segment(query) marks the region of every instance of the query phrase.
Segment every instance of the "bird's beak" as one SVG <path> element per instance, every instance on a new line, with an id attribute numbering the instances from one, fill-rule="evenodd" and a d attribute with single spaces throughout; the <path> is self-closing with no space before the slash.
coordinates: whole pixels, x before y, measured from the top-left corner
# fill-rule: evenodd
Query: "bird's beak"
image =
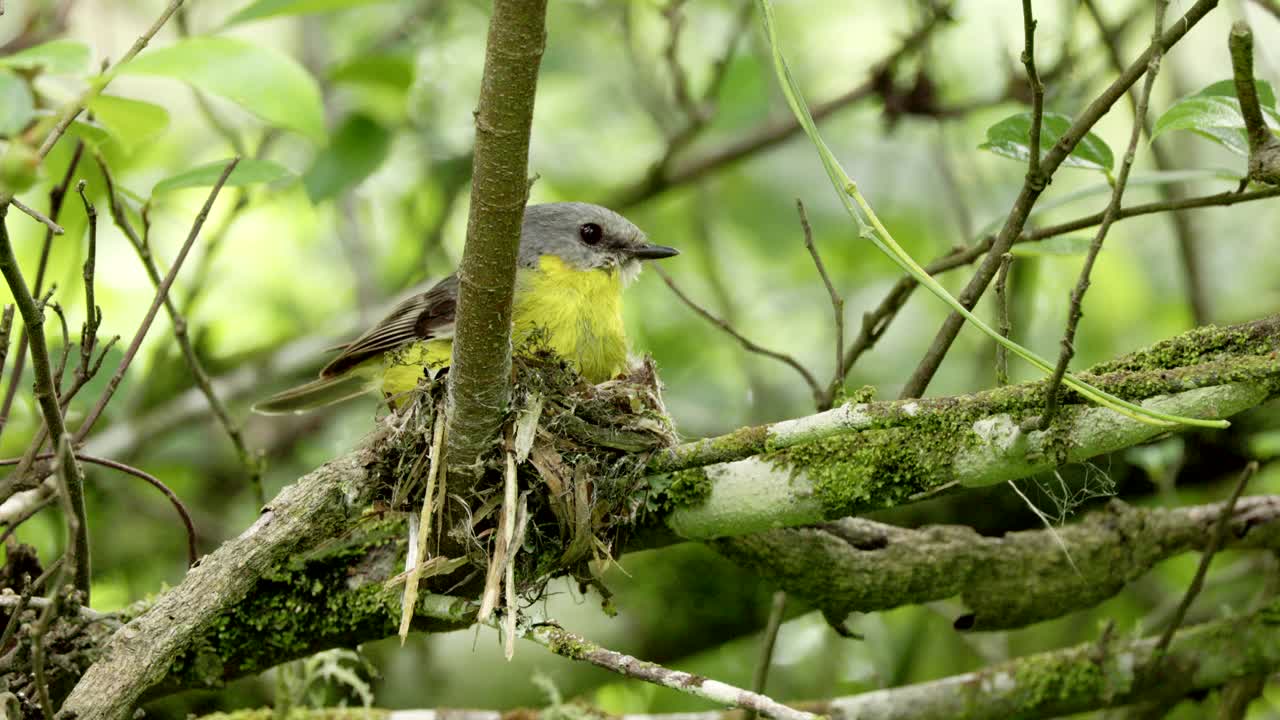
<path id="1" fill-rule="evenodd" d="M 666 246 L 651 244 L 648 244 L 629 249 L 628 252 L 635 258 L 643 260 L 658 259 L 670 257 L 678 255 L 679 251 L 674 248 Z"/>

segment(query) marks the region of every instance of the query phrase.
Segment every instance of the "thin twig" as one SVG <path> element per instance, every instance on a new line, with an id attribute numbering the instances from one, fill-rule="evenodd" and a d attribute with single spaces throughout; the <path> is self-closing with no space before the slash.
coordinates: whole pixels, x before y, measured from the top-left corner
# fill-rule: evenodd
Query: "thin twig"
<path id="1" fill-rule="evenodd" d="M 82 273 L 85 296 L 86 320 L 82 328 L 80 347 L 80 364 L 77 370 L 77 380 L 86 383 L 91 374 L 93 353 L 96 343 L 97 331 L 101 322 L 102 314 L 95 301 L 95 279 L 97 244 L 97 222 L 98 218 L 96 209 L 85 193 L 86 182 L 82 180 L 77 183 L 77 188 L 86 212 L 88 229 L 88 243 Z"/>
<path id="2" fill-rule="evenodd" d="M 106 458 L 76 452 L 75 457 L 81 461 L 106 467 L 135 476 L 147 482 L 162 492 L 173 506 L 180 517 L 186 532 L 189 567 L 194 565 L 198 559 L 197 536 L 189 510 L 174 491 L 156 477 L 138 468 Z M 0 460 L 0 466 L 9 465 L 15 462 L 11 459 Z M 52 454 L 44 454 L 41 459 L 51 458 Z"/>
<path id="3" fill-rule="evenodd" d="M 29 290 L 13 251 L 5 220 L 8 207 L 0 203 L 0 270 L 8 285 L 28 333 L 28 345 L 35 377 L 33 395 L 41 410 L 51 446 L 56 448 L 65 440 L 66 430 L 54 383 L 43 329 L 44 323 L 43 311 L 37 305 Z M 88 596 L 89 586 L 89 556 L 87 522 L 80 471 L 72 457 L 66 472 L 68 504 L 67 522 L 72 534 L 69 550 L 75 559 L 74 584 Z M 9 485 L 17 478 L 8 479 Z"/>
<path id="4" fill-rule="evenodd" d="M 685 0 L 673 0 L 663 12 L 669 23 L 668 43 L 663 54 L 671 77 L 677 106 L 684 118 L 684 126 L 669 135 L 666 146 L 660 158 L 652 164 L 643 183 L 647 184 L 660 183 L 677 156 L 703 133 L 715 116 L 716 102 L 730 63 L 746 31 L 753 12 L 754 0 L 746 0 L 740 5 L 738 14 L 720 56 L 713 62 L 710 80 L 697 101 L 692 98 L 687 77 L 678 60 L 678 48 L 683 19 L 681 8 Z M 650 112 L 659 128 L 670 124 L 668 118 L 673 114 L 664 102 L 651 103 Z"/>
<path id="5" fill-rule="evenodd" d="M 162 302 L 171 320 L 172 331 L 194 381 L 206 398 L 215 417 L 229 438 L 240 462 L 244 468 L 259 507 L 265 505 L 266 500 L 262 482 L 263 463 L 261 458 L 248 448 L 239 425 L 231 418 L 229 410 L 213 388 L 212 382 L 189 337 L 187 320 L 179 310 L 175 301 L 166 293 Z M 107 188 L 113 220 L 131 242 L 154 286 L 159 290 L 163 281 L 144 234 L 139 234 L 130 221 L 125 211 L 110 170 L 101 154 L 96 154 L 95 159 L 103 174 Z M 234 207 L 240 210 L 242 194 Z"/>
<path id="6" fill-rule="evenodd" d="M 998 331 L 1002 337 L 1009 338 L 1011 333 L 1010 302 L 1007 292 L 1008 277 L 1014 256 L 1010 253 L 1006 253 L 1002 258 L 996 281 L 995 289 L 998 319 Z M 995 370 L 997 387 L 1009 384 L 1008 365 L 1008 350 L 1004 345 L 997 343 L 995 351 Z"/>
<path id="7" fill-rule="evenodd" d="M 1022 0 L 1022 10 L 1024 30 L 1024 48 L 1021 57 L 1027 76 L 1032 98 L 1032 115 L 1029 136 L 1028 182 L 1043 183 L 1047 180 L 1041 175 L 1040 160 L 1041 154 L 1040 143 L 1043 115 L 1044 86 L 1037 71 L 1034 58 L 1034 36 L 1037 22 L 1034 18 L 1030 0 Z"/>
<path id="8" fill-rule="evenodd" d="M 119 620 L 111 614 L 96 611 L 91 608 L 82 605 L 77 608 L 77 614 L 85 621 L 109 624 L 119 624 Z M 56 571 L 64 559 L 60 556 L 42 576 L 31 584 L 32 589 L 37 589 L 42 585 L 44 580 L 51 575 L 50 571 Z M 48 607 L 50 602 L 48 598 L 38 597 L 32 597 L 24 604 L 28 607 L 42 609 Z M 14 607 L 19 606 L 21 596 L 5 595 L 0 595 L 0 607 Z M 0 642 L 0 647 L 4 647 L 5 643 Z"/>
<path id="9" fill-rule="evenodd" d="M 605 205 L 623 211 L 673 187 L 690 183 L 708 174 L 757 152 L 777 145 L 796 135 L 801 129 L 795 118 L 789 117 L 784 120 L 766 123 L 701 156 L 682 163 L 667 162 L 660 172 L 651 172 L 634 185 L 620 192 Z M 922 47 L 925 39 L 950 18 L 950 2 L 944 2 L 931 7 L 929 15 L 922 24 L 901 40 L 895 49 L 868 69 L 867 78 L 856 87 L 828 101 L 814 105 L 810 110 L 816 122 L 846 107 L 876 96 L 880 77 L 889 72 L 905 58 Z"/>
<path id="10" fill-rule="evenodd" d="M 1195 323 L 1201 325 L 1208 323 L 1210 318 L 1209 302 L 1202 277 L 1200 255 L 1191 221 L 1185 213 L 1171 212 L 1170 217 L 1187 286 L 1188 301 Z M 1120 40 L 1129 21 L 1123 21 L 1113 26 L 1108 24 L 1102 13 L 1098 0 L 1084 0 L 1084 5 L 1097 27 L 1100 39 L 1107 52 L 1108 59 L 1115 73 L 1123 72 L 1125 63 L 1121 53 Z M 1179 163 L 1166 152 L 1164 143 L 1148 143 L 1154 167 L 1160 171 L 1177 169 Z M 1156 187 L 1161 200 L 1181 200 L 1186 198 L 1180 186 L 1162 184 Z M 1131 108 L 1137 117 L 1139 94 L 1134 87 L 1127 93 Z M 1143 130 L 1149 139 L 1151 132 L 1150 117 L 1142 117 Z M 1176 67 L 1170 67 L 1166 74 L 1174 80 L 1175 90 L 1177 85 Z"/>
<path id="11" fill-rule="evenodd" d="M 2 433 L 11 411 L 25 365 L 27 342 L 27 331 L 25 326 L 19 334 L 12 375 L 0 407 L 0 433 Z M 74 173 L 83 155 L 84 147 L 83 141 L 77 141 L 70 161 L 61 181 L 50 190 L 50 210 L 47 216 L 56 221 L 59 216 Z M 46 232 L 42 242 L 40 258 L 37 267 L 33 292 L 36 297 L 41 294 L 54 234 L 51 229 L 46 228 Z"/>
<path id="12" fill-rule="evenodd" d="M 91 83 L 77 99 L 66 105 L 60 113 L 54 126 L 45 138 L 36 152 L 36 157 L 42 161 L 49 153 L 74 120 L 84 109 L 88 102 L 102 92 L 118 72 L 120 67 L 130 61 L 140 53 L 176 10 L 182 5 L 184 0 L 172 0 L 161 14 L 114 65 L 103 71 L 96 81 Z M 0 193 L 0 205 L 6 204 L 13 197 L 9 192 Z"/>
<path id="13" fill-rule="evenodd" d="M 56 493 L 51 492 L 23 509 L 21 513 L 11 519 L 8 525 L 0 536 L 0 544 L 7 540 L 21 525 L 47 507 L 57 501 L 58 497 Z M 41 485 L 41 489 L 47 486 Z"/>
<path id="14" fill-rule="evenodd" d="M 674 98 L 677 105 L 688 117 L 693 118 L 701 113 L 701 108 L 694 100 L 690 91 L 688 78 L 678 59 L 681 34 L 684 26 L 683 8 L 687 0 L 670 0 L 662 12 L 668 24 L 667 42 L 664 51 L 664 58 L 672 81 Z"/>
<path id="15" fill-rule="evenodd" d="M 234 158 L 229 162 L 211 190 L 201 210 L 195 219 L 187 238 L 173 262 L 168 273 L 157 289 L 156 295 L 115 372 L 109 380 L 99 400 L 76 432 L 75 439 L 77 444 L 87 436 L 109 402 L 142 343 L 160 307 L 166 299 L 176 277 L 208 216 L 213 204 L 231 172 L 239 162 L 239 158 Z"/>
<path id="16" fill-rule="evenodd" d="M 818 720 L 818 716 L 783 705 L 764 695 L 678 670 L 674 670 L 596 645 L 555 625 L 534 625 L 524 636 L 563 657 L 584 661 L 624 676 L 641 680 L 725 705 L 737 707 L 779 720 Z"/>
<path id="17" fill-rule="evenodd" d="M 682 302 L 696 313 L 735 339 L 746 350 L 782 362 L 795 370 L 802 378 L 810 390 L 816 403 L 820 405 L 823 401 L 823 393 L 816 379 L 811 372 L 790 355 L 765 348 L 753 342 L 742 335 L 726 322 L 698 304 L 685 294 L 662 268 L 655 266 L 655 270 L 671 290 Z"/>
<path id="18" fill-rule="evenodd" d="M 1151 55 L 1142 90 L 1138 100 L 1129 142 L 1118 173 L 1110 200 L 1102 221 L 1091 242 L 1076 284 L 1071 295 L 1066 326 L 1061 342 L 1061 351 L 1046 391 L 1046 406 L 1039 425 L 1042 431 L 1050 426 L 1059 406 L 1059 390 L 1069 364 L 1075 353 L 1074 341 L 1079 321 L 1082 316 L 1082 300 L 1090 285 L 1090 276 L 1107 234 L 1120 209 L 1131 169 L 1135 159 L 1137 146 L 1143 130 L 1151 93 L 1164 54 L 1158 50 Z M 1169 0 L 1157 0 L 1154 13 L 1153 46 L 1158 48 Z"/>
<path id="19" fill-rule="evenodd" d="M 1165 52 L 1179 41 L 1218 4 L 1218 0 L 1198 0 L 1179 20 L 1171 24 L 1169 30 L 1155 41 L 1079 114 L 1069 128 L 1040 161 L 1041 176 L 1047 181 L 1091 129 L 1147 70 L 1150 59 L 1156 54 Z M 962 306 L 972 310 L 998 271 L 1000 260 L 1022 233 L 1028 217 L 1044 188 L 1037 178 L 1027 178 L 988 254 L 957 298 Z M 939 330 L 930 347 L 904 386 L 900 396 L 905 399 L 918 397 L 924 393 L 941 364 L 964 323 L 964 317 L 958 312 L 953 311 Z"/>
<path id="20" fill-rule="evenodd" d="M 42 306 L 47 307 L 52 310 L 58 319 L 62 343 L 59 352 L 59 360 L 53 373 L 53 377 L 55 394 L 60 397 L 62 393 L 62 384 L 72 347 L 70 340 L 69 329 L 65 314 L 60 305 L 45 298 L 42 302 Z M 55 288 L 51 288 L 50 294 L 51 296 Z"/>
<path id="21" fill-rule="evenodd" d="M 1196 572 L 1174 614 L 1155 647 L 1157 657 L 1166 652 L 1177 630 L 1181 625 L 1191 604 L 1200 591 L 1214 555 L 1222 545 L 1236 504 L 1249 480 L 1258 469 L 1258 463 L 1252 460 L 1240 474 L 1231 495 L 1222 508 L 1209 543 L 1203 552 Z"/>
<path id="22" fill-rule="evenodd" d="M 864 353 L 872 348 L 918 286 L 914 278 L 903 276 L 873 311 L 864 314 L 860 333 L 845 352 L 845 369 L 850 370 Z M 1150 214 L 1208 207 L 1222 207 L 1280 196 L 1280 188 L 1273 187 L 1243 193 L 1231 191 L 1177 200 L 1158 201 L 1124 208 L 1116 216 L 1116 221 Z M 932 260 L 924 269 L 928 274 L 934 275 L 970 264 L 990 251 L 995 237 L 988 237 L 981 242 L 951 251 Z M 1101 222 L 1106 213 L 1104 211 L 1067 222 L 1035 229 L 1023 234 L 1016 240 L 1017 244 L 1036 242 L 1096 226 Z"/>
<path id="23" fill-rule="evenodd" d="M 836 400 L 845 377 L 844 354 L 844 299 L 836 290 L 814 243 L 812 231 L 805 209 L 801 200 L 797 197 L 796 206 L 803 233 L 804 243 L 829 295 L 833 311 L 835 334 L 835 360 L 834 377 L 822 399 L 818 404 L 817 411 L 828 410 Z"/>
<path id="24" fill-rule="evenodd" d="M 87 559 L 77 558 L 76 553 L 89 548 L 78 546 L 76 538 L 80 534 L 76 524 L 79 520 L 73 506 L 71 487 L 83 481 L 82 473 L 72 454 L 71 446 L 66 435 L 61 435 L 56 445 L 55 476 L 59 477 L 69 533 L 67 554 L 71 560 L 58 570 L 57 579 L 50 590 L 47 604 L 42 610 L 38 620 L 31 633 L 32 670 L 38 693 L 40 704 L 46 720 L 54 717 L 53 708 L 45 675 L 44 638 L 52 622 L 59 615 L 67 564 L 74 566 L 77 574 L 82 563 L 87 566 Z M 89 600 L 87 586 L 80 589 L 84 594 L 83 604 L 88 604 Z"/>
<path id="25" fill-rule="evenodd" d="M 767 687 L 768 674 L 772 664 L 775 645 L 785 613 L 787 596 L 785 591 L 779 590 L 773 593 L 770 613 L 763 636 L 760 653 L 753 678 L 752 691 L 759 695 L 764 695 Z M 757 716 L 756 711 L 749 711 L 746 716 L 746 720 L 754 720 Z"/>
<path id="26" fill-rule="evenodd" d="M 0 380 L 2 380 L 7 361 L 8 354 L 10 346 L 10 341 L 15 308 L 12 304 L 6 304 L 0 317 Z"/>
<path id="27" fill-rule="evenodd" d="M 49 231 L 56 235 L 61 235 L 65 234 L 65 230 L 57 223 L 53 220 L 39 211 L 24 204 L 15 197 L 11 201 L 12 205 L 29 216 L 47 227 Z"/>

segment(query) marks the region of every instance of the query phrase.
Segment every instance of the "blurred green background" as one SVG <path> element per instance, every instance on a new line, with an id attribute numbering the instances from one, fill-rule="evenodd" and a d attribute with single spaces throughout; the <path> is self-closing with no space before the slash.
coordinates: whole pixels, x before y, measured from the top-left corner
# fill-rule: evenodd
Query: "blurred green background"
<path id="1" fill-rule="evenodd" d="M 161 105 L 168 125 L 145 141 L 105 147 L 118 183 L 145 198 L 157 182 L 195 166 L 230 158 L 236 143 L 289 171 L 274 181 L 225 191 L 175 289 L 200 355 L 267 465 L 266 496 L 358 442 L 378 410 L 373 398 L 297 419 L 251 417 L 250 402 L 309 375 L 323 362 L 322 347 L 344 340 L 398 297 L 453 270 L 462 250 L 472 124 L 488 18 L 484 1 L 330 3 L 347 9 L 231 22 L 236 12 L 255 3 L 192 3 L 186 23 L 191 34 L 238 38 L 292 57 L 316 79 L 328 128 L 326 142 L 274 128 L 233 103 L 166 78 L 125 75 L 112 82 L 111 93 Z M 794 356 L 824 381 L 832 375 L 834 338 L 829 300 L 804 247 L 794 201 L 805 202 L 818 247 L 845 302 L 848 338 L 899 277 L 897 269 L 855 233 L 808 143 L 797 137 L 625 207 L 613 202 L 638 187 L 686 123 L 666 59 L 672 34 L 665 1 L 563 0 L 550 3 L 530 158 L 533 202 L 571 199 L 612 204 L 658 241 L 683 252 L 663 265 L 685 291 L 754 341 Z M 890 73 L 899 90 L 927 78 L 929 113 L 890 117 L 875 93 L 824 120 L 824 136 L 901 244 L 922 262 L 975 240 L 982 228 L 1001 220 L 1022 182 L 1026 166 L 978 149 L 990 124 L 1020 110 L 1022 26 L 1016 2 L 961 0 L 944 23 Z M 1194 556 L 1170 561 L 1100 608 L 1016 632 L 961 636 L 950 629 L 959 607 L 940 603 L 851 619 L 864 642 L 841 639 L 801 606 L 782 630 L 769 692 L 778 698 L 818 698 L 950 675 L 1008 657 L 1092 639 L 1109 617 L 1121 635 L 1143 634 L 1167 617 L 1196 567 Z M 603 644 L 740 685 L 750 685 L 771 590 L 704 547 L 682 546 L 624 556 L 610 578 L 621 615 L 605 617 L 596 598 L 560 585 L 546 602 L 548 615 Z M 151 472 L 173 487 L 193 510 L 204 553 L 249 525 L 259 510 L 231 444 L 206 412 L 162 313 L 90 447 Z M 505 663 L 492 631 L 367 644 L 378 706 L 507 708 L 548 703 L 548 686 L 617 713 L 701 709 L 697 700 L 564 661 L 530 644 Z M 812 398 L 791 368 L 752 354 L 690 311 L 649 271 L 627 292 L 626 317 L 634 352 L 652 354 L 661 370 L 667 406 L 684 436 L 696 437 L 812 412 Z M 1184 269 L 1166 215 L 1123 221 L 1112 230 L 1093 276 L 1073 367 L 1084 367 L 1193 327 Z M 705 129 L 675 155 L 673 167 L 705 158 L 759 128 L 789 119 L 755 18 L 740 25 L 741 2 L 702 0 L 684 5 L 677 57 L 695 99 L 701 96 L 735 34 L 739 36 Z M 129 478 L 89 467 L 95 607 L 116 609 L 180 581 L 184 568 L 183 534 L 162 496 Z M 776 8 L 782 44 L 811 104 L 856 88 L 928 13 L 924 4 L 781 0 Z M 1223 324 L 1263 317 L 1280 309 L 1279 204 L 1273 201 L 1190 214 L 1211 321 Z M 1221 459 L 1251 439 L 1242 429 L 1225 439 L 1181 437 L 1096 462 L 1094 470 L 1137 503 L 1194 503 L 1221 497 L 1238 466 Z M 92 64 L 119 57 L 165 5 L 158 0 L 107 0 L 86 4 L 10 1 L 0 22 L 0 45 L 69 37 L 92 48 Z M 1277 81 L 1280 23 L 1246 3 L 1225 3 L 1166 58 L 1151 104 L 1156 115 L 1178 97 L 1231 75 L 1225 38 L 1231 20 L 1247 16 L 1256 29 L 1258 76 Z M 1083 253 L 1078 240 L 1020 252 L 1013 273 L 1014 338 L 1045 355 L 1055 356 Z M 1095 25 L 1074 0 L 1037 3 L 1041 71 L 1072 52 L 1048 87 L 1047 108 L 1071 116 L 1113 76 Z M 97 285 L 106 334 L 130 337 L 154 293 L 134 253 L 106 216 L 102 176 L 86 161 L 79 170 L 101 212 Z M 881 399 L 894 398 L 946 315 L 942 304 L 920 292 L 846 379 L 849 390 L 870 384 Z M 886 514 L 892 522 L 964 522 L 992 532 L 1036 526 L 1037 520 L 1006 487 Z M 1250 607 L 1276 570 L 1270 558 L 1223 553 L 1195 616 Z M 85 313 L 78 283 L 86 219 L 74 195 L 60 218 L 68 233 L 54 241 L 48 274 L 75 333 Z M 955 394 L 993 386 L 993 344 L 968 328 L 962 332 L 929 393 Z M 149 212 L 154 253 L 168 266 L 208 188 L 157 192 Z M 224 692 L 183 695 L 156 704 L 160 717 L 271 702 L 270 677 L 240 681 Z M 1243 160 L 1188 132 L 1159 138 L 1179 168 L 1244 172 Z M 1118 2 L 1103 8 L 1113 24 L 1127 19 L 1120 52 L 1131 60 L 1150 36 L 1146 3 Z M 8 458 L 25 448 L 37 414 L 28 393 L 20 393 L 0 448 Z M 8 223 L 26 272 L 36 264 L 44 228 L 15 212 Z M 51 509 L 16 533 L 50 557 L 61 541 L 61 519 Z M 36 78 L 38 98 L 52 107 L 73 97 L 84 81 L 74 73 Z M 1066 169 L 1056 175 L 1043 203 L 1106 183 L 1098 173 Z M 54 150 L 40 185 L 18 196 L 37 207 L 70 161 L 71 137 Z M 1121 101 L 1094 130 L 1121 154 L 1133 115 Z M 1043 225 L 1099 211 L 1107 196 L 1097 192 L 1035 217 Z M 1183 186 L 1193 195 L 1232 189 L 1235 182 L 1201 175 Z M 1134 185 L 1128 204 L 1158 198 L 1154 185 Z M 1250 492 L 1276 491 L 1280 475 L 1260 474 Z M 963 268 L 941 277 L 954 293 L 968 277 Z M 1013 361 L 1013 381 L 1036 379 L 1035 369 Z M 179 39 L 171 25 L 152 44 L 159 49 Z M 1144 139 L 1135 172 L 1153 170 Z M 253 84 L 250 65 L 231 81 Z M 978 313 L 995 316 L 988 298 Z"/>

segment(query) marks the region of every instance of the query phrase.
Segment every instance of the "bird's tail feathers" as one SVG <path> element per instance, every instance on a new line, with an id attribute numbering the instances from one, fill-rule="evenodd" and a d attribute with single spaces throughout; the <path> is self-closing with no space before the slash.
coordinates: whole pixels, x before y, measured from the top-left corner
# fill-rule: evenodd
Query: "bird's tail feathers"
<path id="1" fill-rule="evenodd" d="M 257 413 L 267 415 L 298 414 L 352 399 L 373 389 L 373 385 L 368 378 L 355 373 L 348 373 L 334 377 L 322 378 L 280 392 L 254 405 L 252 410 Z"/>

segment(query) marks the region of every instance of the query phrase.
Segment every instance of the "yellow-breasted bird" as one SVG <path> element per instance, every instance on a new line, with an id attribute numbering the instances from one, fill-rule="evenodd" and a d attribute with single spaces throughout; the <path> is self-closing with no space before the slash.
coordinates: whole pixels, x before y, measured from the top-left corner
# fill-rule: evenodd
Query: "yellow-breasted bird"
<path id="1" fill-rule="evenodd" d="M 621 312 L 622 291 L 639 273 L 641 261 L 678 255 L 676 249 L 649 243 L 644 233 L 624 217 L 604 207 L 576 201 L 527 206 L 523 221 L 513 305 L 513 342 L 517 347 L 537 333 L 553 351 L 574 366 L 589 381 L 597 384 L 623 371 L 628 350 Z M 281 392 L 254 406 L 255 411 L 268 414 L 299 413 L 352 398 L 376 390 L 392 397 L 415 388 L 425 372 L 449 366 L 458 292 L 457 274 L 445 278 L 427 291 L 401 303 L 371 329 L 345 346 L 320 372 L 319 379 Z"/>

